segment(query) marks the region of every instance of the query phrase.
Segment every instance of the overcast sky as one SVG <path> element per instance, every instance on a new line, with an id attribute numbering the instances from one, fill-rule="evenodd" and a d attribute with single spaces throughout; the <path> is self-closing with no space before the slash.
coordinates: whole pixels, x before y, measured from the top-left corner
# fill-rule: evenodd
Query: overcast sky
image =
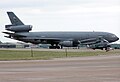
<path id="1" fill-rule="evenodd" d="M 25 23 L 23 24 L 28 24 L 33 25 L 33 30 L 31 31 L 99 31 L 110 32 L 116 34 L 120 39 L 120 0 L 1 0 L 0 3 L 0 37 L 0 41 L 5 42 L 16 41 L 14 40 L 8 39 L 3 36 L 6 34 L 1 33 L 1 32 L 5 31 L 4 29 L 4 25 L 9 24 L 10 24 L 10 22 L 6 13 L 8 11 L 12 11 Z M 120 41 L 118 41 L 119 42 L 120 44 Z"/>

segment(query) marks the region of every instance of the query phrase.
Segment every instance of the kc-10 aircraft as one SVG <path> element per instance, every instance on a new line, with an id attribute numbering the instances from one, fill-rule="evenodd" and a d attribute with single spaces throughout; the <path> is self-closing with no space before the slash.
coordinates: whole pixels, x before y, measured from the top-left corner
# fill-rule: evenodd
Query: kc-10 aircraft
<path id="1" fill-rule="evenodd" d="M 120 39 L 114 34 L 106 32 L 28 32 L 32 30 L 32 25 L 26 25 L 12 12 L 7 12 L 8 15 L 11 22 L 11 24 L 9 25 L 5 25 L 5 29 L 9 31 L 12 31 L 10 32 L 2 32 L 9 35 L 5 37 L 21 41 L 28 43 L 39 44 L 51 44 L 50 49 L 59 49 L 65 47 L 76 47 L 80 45 L 88 45 L 92 47 L 90 48 L 97 49 L 103 49 L 101 50 L 105 49 L 106 51 L 110 48 L 110 44 L 108 43 L 114 42 Z"/>

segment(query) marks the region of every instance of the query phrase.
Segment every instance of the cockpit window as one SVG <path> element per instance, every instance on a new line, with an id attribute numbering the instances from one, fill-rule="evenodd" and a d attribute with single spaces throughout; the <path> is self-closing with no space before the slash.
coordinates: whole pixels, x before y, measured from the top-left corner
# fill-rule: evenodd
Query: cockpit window
<path id="1" fill-rule="evenodd" d="M 116 37 L 116 35 L 112 35 L 111 37 Z"/>

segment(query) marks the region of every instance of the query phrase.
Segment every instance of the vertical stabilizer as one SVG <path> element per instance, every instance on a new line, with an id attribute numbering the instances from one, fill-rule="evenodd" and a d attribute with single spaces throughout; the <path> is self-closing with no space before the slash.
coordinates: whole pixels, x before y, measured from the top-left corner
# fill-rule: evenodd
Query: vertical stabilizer
<path id="1" fill-rule="evenodd" d="M 12 24 L 13 25 L 24 25 L 24 23 L 12 12 L 7 12 L 7 13 Z"/>
<path id="2" fill-rule="evenodd" d="M 5 29 L 9 31 L 16 32 L 30 32 L 28 31 L 32 30 L 32 26 L 30 25 L 24 25 L 24 23 L 12 12 L 7 12 L 7 13 L 12 24 L 8 25 L 5 25 Z"/>

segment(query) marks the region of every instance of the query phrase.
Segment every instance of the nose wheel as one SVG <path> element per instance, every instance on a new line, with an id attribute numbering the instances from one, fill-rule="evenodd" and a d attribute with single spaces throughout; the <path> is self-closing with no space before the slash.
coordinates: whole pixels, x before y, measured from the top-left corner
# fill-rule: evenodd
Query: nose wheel
<path id="1" fill-rule="evenodd" d="M 107 47 L 105 48 L 106 52 L 110 51 L 110 47 Z"/>

